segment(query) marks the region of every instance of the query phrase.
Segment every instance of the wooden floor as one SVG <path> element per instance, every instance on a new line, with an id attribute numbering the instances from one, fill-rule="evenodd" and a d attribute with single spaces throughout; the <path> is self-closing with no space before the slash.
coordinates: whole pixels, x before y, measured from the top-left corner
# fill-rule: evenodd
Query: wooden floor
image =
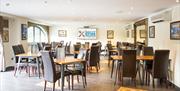
<path id="1" fill-rule="evenodd" d="M 31 77 L 28 77 L 28 74 L 24 73 L 26 72 L 22 72 L 21 74 L 18 74 L 18 77 L 14 77 L 13 75 L 13 71 L 10 71 L 6 72 L 1 72 L 0 75 L 0 91 L 43 91 L 43 89 L 44 83 L 43 78 L 39 78 L 35 76 Z M 74 90 L 72 91 L 117 91 L 119 87 L 122 87 L 118 84 L 114 86 L 114 76 L 111 80 L 110 75 L 110 69 L 107 65 L 107 61 L 106 58 L 102 57 L 101 64 L 101 68 L 99 72 L 99 73 L 94 72 L 88 73 L 87 74 L 87 87 L 85 88 L 83 88 L 82 81 L 81 82 L 81 77 L 79 77 L 80 79 L 80 83 L 77 83 L 77 81 L 75 81 Z M 136 88 L 139 88 L 144 89 L 150 91 L 174 91 L 174 89 L 172 88 L 168 88 L 168 90 L 165 86 L 161 87 L 157 84 L 156 85 L 155 89 L 152 88 L 152 85 L 148 86 L 141 86 L 137 79 L 137 84 Z M 132 83 L 132 86 L 129 81 L 129 79 L 125 79 L 124 87 L 134 87 Z M 51 91 L 52 84 L 48 83 L 47 86 L 47 91 Z M 56 91 L 61 91 L 59 86 L 56 83 Z M 67 82 L 66 84 L 65 82 L 65 91 L 70 91 L 72 90 L 68 90 Z"/>

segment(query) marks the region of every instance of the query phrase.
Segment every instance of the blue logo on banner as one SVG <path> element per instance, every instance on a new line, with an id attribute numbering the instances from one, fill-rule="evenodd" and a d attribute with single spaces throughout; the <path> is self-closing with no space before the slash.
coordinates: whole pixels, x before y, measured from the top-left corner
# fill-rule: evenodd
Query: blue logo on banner
<path id="1" fill-rule="evenodd" d="M 94 31 L 86 31 L 85 34 L 86 37 L 95 37 L 96 36 L 96 32 Z"/>

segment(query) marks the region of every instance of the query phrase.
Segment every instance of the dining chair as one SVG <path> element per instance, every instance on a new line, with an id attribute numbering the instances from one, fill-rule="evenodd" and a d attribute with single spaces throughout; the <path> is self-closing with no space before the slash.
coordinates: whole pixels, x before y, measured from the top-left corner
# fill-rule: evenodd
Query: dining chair
<path id="1" fill-rule="evenodd" d="M 113 55 L 117 55 L 117 52 L 110 51 L 113 50 L 112 44 L 107 44 L 106 47 L 107 45 L 108 53 L 108 66 L 110 66 L 110 62 L 112 54 Z"/>
<path id="2" fill-rule="evenodd" d="M 155 86 L 154 79 L 157 78 L 162 80 L 163 79 L 164 79 L 166 83 L 166 87 L 168 87 L 167 81 L 168 73 L 169 58 L 169 55 L 170 51 L 168 50 L 155 50 L 154 58 L 152 70 L 148 70 L 149 74 L 150 73 L 152 77 L 153 89 Z"/>
<path id="3" fill-rule="evenodd" d="M 78 76 L 81 75 L 82 77 L 83 86 L 85 89 L 85 85 L 87 85 L 86 78 L 86 62 L 82 62 L 84 63 L 77 63 L 74 65 L 74 69 L 70 70 L 70 71 L 72 75 L 72 82 L 71 80 L 72 84 L 72 90 L 74 86 L 74 76 L 77 75 L 77 81 L 79 82 L 79 77 Z M 87 52 L 86 51 L 88 50 L 81 49 L 77 57 L 77 59 L 85 60 L 85 57 Z"/>
<path id="4" fill-rule="evenodd" d="M 122 86 L 123 84 L 123 77 L 130 77 L 134 82 L 135 87 L 136 85 L 136 76 L 137 72 L 136 61 L 136 50 L 123 50 L 122 57 L 122 63 L 118 64 L 117 69 L 119 71 L 116 72 L 115 83 L 116 85 L 116 81 L 118 77 L 122 82 Z"/>
<path id="5" fill-rule="evenodd" d="M 79 51 L 81 47 L 81 45 L 79 44 L 74 44 L 74 51 Z M 74 58 L 77 58 L 78 53 L 74 53 Z"/>
<path id="6" fill-rule="evenodd" d="M 99 59 L 100 56 L 98 50 L 99 52 L 99 46 L 91 46 L 91 49 L 89 54 L 88 63 L 88 67 L 91 67 L 91 70 L 94 65 L 96 68 L 97 73 L 98 71 L 100 67 L 99 68 L 100 64 L 99 66 L 99 61 L 100 57 Z"/>
<path id="7" fill-rule="evenodd" d="M 21 63 L 18 63 L 19 57 L 15 55 L 21 54 L 22 52 L 18 45 L 13 45 L 12 47 L 14 55 L 14 58 L 13 58 L 15 62 L 14 71 L 14 77 L 16 74 L 17 69 L 20 69 L 20 72 L 22 68 L 25 68 L 27 73 L 28 71 L 28 59 L 26 58 L 21 59 L 20 62 Z M 16 67 L 19 65 L 19 68 Z"/>
<path id="8" fill-rule="evenodd" d="M 150 79 L 150 74 L 148 74 L 147 70 L 151 70 L 152 69 L 153 61 L 146 61 L 146 60 L 143 60 L 144 61 L 144 64 L 143 64 L 145 67 L 142 68 L 144 69 L 145 72 L 145 75 L 143 74 L 143 78 L 144 78 L 144 75 L 146 77 L 145 79 L 146 79 L 146 84 L 148 84 L 149 85 L 149 83 L 147 83 L 147 82 L 149 82 Z M 148 47 L 144 47 L 142 48 L 142 53 L 144 56 L 153 56 L 154 55 L 153 47 L 148 46 Z M 143 80 L 144 80 L 144 79 Z"/>
<path id="9" fill-rule="evenodd" d="M 45 82 L 44 87 L 44 91 L 46 90 L 46 86 L 47 82 L 49 82 L 53 83 L 53 86 L 52 91 L 54 91 L 55 87 L 55 82 L 61 78 L 61 72 L 59 71 L 55 68 L 55 64 L 53 60 L 53 58 L 51 52 L 47 51 L 41 51 L 41 53 L 44 69 L 44 78 Z M 71 73 L 67 71 L 66 70 L 64 75 L 69 77 L 71 74 Z"/>

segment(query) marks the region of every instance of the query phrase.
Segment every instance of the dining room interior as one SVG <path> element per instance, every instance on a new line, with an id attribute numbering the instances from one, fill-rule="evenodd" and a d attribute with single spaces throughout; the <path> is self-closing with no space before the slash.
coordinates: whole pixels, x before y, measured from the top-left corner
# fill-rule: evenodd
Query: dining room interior
<path id="1" fill-rule="evenodd" d="M 28 1 L 20 0 L 0 0 L 0 91 L 81 91 L 180 91 L 180 64 L 180 0 L 113 0 L 32 0 Z"/>

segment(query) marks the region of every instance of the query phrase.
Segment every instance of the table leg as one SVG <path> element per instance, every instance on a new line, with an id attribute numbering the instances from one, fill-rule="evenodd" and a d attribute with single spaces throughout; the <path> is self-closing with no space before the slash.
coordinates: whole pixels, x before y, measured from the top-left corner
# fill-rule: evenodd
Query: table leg
<path id="1" fill-rule="evenodd" d="M 142 85 L 144 85 L 144 81 L 145 71 L 145 62 L 143 61 L 142 74 Z"/>
<path id="2" fill-rule="evenodd" d="M 140 62 L 137 64 L 139 64 L 138 69 L 139 78 L 141 85 L 142 83 L 140 70 Z"/>
<path id="3" fill-rule="evenodd" d="M 62 63 L 61 68 L 61 91 L 64 91 L 64 65 Z"/>

